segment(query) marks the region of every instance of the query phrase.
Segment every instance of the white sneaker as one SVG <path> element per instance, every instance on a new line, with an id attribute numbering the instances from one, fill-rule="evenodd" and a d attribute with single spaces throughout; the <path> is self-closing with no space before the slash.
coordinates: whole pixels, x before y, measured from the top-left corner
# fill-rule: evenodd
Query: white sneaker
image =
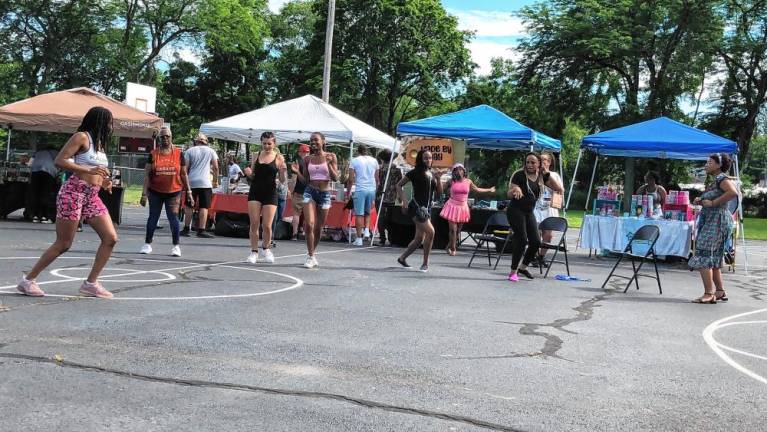
<path id="1" fill-rule="evenodd" d="M 264 249 L 263 255 L 264 261 L 267 263 L 273 263 L 275 262 L 275 258 L 273 254 L 270 249 L 266 249 L 265 251 Z"/>
<path id="2" fill-rule="evenodd" d="M 145 243 L 141 248 L 139 252 L 141 254 L 149 254 L 152 252 L 152 248 L 150 244 L 149 243 Z"/>
<path id="3" fill-rule="evenodd" d="M 314 267 L 315 265 L 315 261 L 314 257 L 307 255 L 307 256 L 303 265 L 305 268 L 310 269 Z"/>
<path id="4" fill-rule="evenodd" d="M 365 227 L 363 232 L 363 236 L 365 239 L 369 239 L 371 235 L 369 228 Z"/>
<path id="5" fill-rule="evenodd" d="M 248 257 L 247 260 L 248 263 L 252 264 L 256 264 L 258 260 L 258 253 L 256 252 L 251 252 Z"/>
<path id="6" fill-rule="evenodd" d="M 258 250 L 258 258 L 262 260 L 265 258 L 265 254 L 264 252 L 265 250 L 261 247 L 259 247 Z"/>
<path id="7" fill-rule="evenodd" d="M 181 257 L 181 250 L 179 245 L 174 245 L 171 250 L 170 255 L 176 257 Z"/>
<path id="8" fill-rule="evenodd" d="M 316 258 L 316 256 L 312 256 L 312 261 L 313 267 L 319 267 L 319 264 Z"/>
<path id="9" fill-rule="evenodd" d="M 363 246 L 363 239 L 361 237 L 357 237 L 353 243 L 356 246 Z"/>

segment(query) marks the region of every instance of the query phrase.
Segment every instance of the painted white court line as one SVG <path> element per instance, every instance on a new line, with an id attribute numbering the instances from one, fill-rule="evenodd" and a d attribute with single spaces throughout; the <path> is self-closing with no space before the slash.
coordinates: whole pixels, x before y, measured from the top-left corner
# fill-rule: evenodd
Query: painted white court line
<path id="1" fill-rule="evenodd" d="M 740 372 L 764 384 L 767 384 L 767 378 L 754 372 L 732 359 L 725 351 L 728 351 L 749 357 L 767 360 L 767 358 L 751 353 L 733 348 L 720 343 L 714 338 L 715 332 L 722 328 L 734 325 L 759 324 L 767 323 L 767 321 L 760 320 L 756 321 L 731 321 L 739 318 L 761 313 L 767 312 L 767 309 L 760 309 L 723 318 L 712 323 L 707 326 L 702 333 L 704 340 L 711 349 L 726 363 Z"/>
<path id="2" fill-rule="evenodd" d="M 106 274 L 99 277 L 112 282 L 159 282 L 165 280 L 112 280 L 112 278 L 150 274 L 163 274 L 175 279 L 175 277 L 166 272 L 206 267 L 221 267 L 272 274 L 295 281 L 292 285 L 286 288 L 265 292 L 241 294 L 199 296 L 165 297 L 114 297 L 113 300 L 188 300 L 211 299 L 253 297 L 279 293 L 298 288 L 304 284 L 303 280 L 287 274 L 265 270 L 261 268 L 237 267 L 231 264 L 244 264 L 244 261 L 234 261 L 215 263 L 195 263 L 188 261 L 180 261 L 192 264 L 188 265 L 156 270 L 128 270 L 124 273 L 113 275 Z M 62 274 L 61 272 L 76 268 L 56 268 L 49 273 L 62 279 L 53 281 L 39 282 L 38 285 L 43 285 L 81 280 L 83 278 L 76 278 Z M 329 254 L 374 248 L 370 247 L 357 247 L 321 252 L 316 254 Z M 0 286 L 0 293 L 11 293 L 15 291 L 16 285 Z M 46 297 L 71 298 L 77 298 L 82 296 L 68 295 L 46 294 Z M 36 259 L 40 257 L 0 257 L 0 260 L 23 259 Z M 276 256 L 275 259 L 281 259 L 306 256 L 304 254 Z M 92 257 L 58 257 L 70 259 L 92 259 Z M 155 260 L 143 258 L 134 259 L 151 262 Z M 158 262 L 177 262 L 168 260 L 156 260 Z"/>

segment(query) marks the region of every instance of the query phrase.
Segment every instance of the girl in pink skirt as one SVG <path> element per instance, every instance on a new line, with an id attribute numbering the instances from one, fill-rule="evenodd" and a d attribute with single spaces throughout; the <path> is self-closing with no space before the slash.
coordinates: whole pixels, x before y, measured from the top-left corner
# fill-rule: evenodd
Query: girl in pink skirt
<path id="1" fill-rule="evenodd" d="M 450 196 L 449 200 L 445 203 L 441 212 L 440 216 L 448 221 L 449 229 L 449 241 L 447 249 L 447 253 L 452 256 L 456 255 L 458 233 L 461 231 L 462 225 L 470 220 L 470 210 L 468 204 L 468 198 L 469 192 L 482 193 L 495 193 L 496 187 L 486 188 L 478 188 L 467 176 L 466 170 L 462 164 L 456 163 L 452 168 L 452 177 L 447 186 Z"/>

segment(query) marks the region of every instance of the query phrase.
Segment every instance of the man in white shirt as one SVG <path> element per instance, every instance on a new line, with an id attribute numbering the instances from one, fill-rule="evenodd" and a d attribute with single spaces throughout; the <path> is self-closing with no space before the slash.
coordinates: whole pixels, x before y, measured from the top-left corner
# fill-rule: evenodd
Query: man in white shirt
<path id="1" fill-rule="evenodd" d="M 227 191 L 230 192 L 236 188 L 238 182 L 244 175 L 243 171 L 237 163 L 236 163 L 234 155 L 229 154 L 226 158 L 227 162 L 228 170 L 227 185 Z"/>
<path id="2" fill-rule="evenodd" d="M 198 204 L 199 210 L 197 230 L 197 236 L 203 238 L 213 238 L 212 234 L 205 232 L 208 213 L 212 200 L 212 189 L 218 186 L 219 170 L 218 157 L 215 151 L 208 146 L 208 139 L 204 134 L 198 133 L 194 140 L 194 146 L 184 153 L 184 164 L 183 168 L 187 173 L 194 200 Z M 180 234 L 184 236 L 189 236 L 193 212 L 192 208 L 186 206 L 185 211 L 184 227 Z M 211 170 L 214 176 L 211 182 Z"/>
<path id="3" fill-rule="evenodd" d="M 367 147 L 363 145 L 359 145 L 357 149 L 358 155 L 351 161 L 349 169 L 349 182 L 355 189 L 352 195 L 354 205 L 355 223 L 357 235 L 354 244 L 358 246 L 363 245 L 363 239 L 369 239 L 370 235 L 370 213 L 375 201 L 375 194 L 379 180 L 378 173 L 379 165 L 375 158 L 369 155 Z"/>

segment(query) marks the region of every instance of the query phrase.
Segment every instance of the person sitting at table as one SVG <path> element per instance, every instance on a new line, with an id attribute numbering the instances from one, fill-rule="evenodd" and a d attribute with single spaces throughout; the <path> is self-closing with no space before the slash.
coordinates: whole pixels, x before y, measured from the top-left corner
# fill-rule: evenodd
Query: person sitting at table
<path id="1" fill-rule="evenodd" d="M 317 246 L 321 238 L 321 234 L 331 206 L 330 182 L 339 180 L 338 161 L 336 155 L 325 151 L 325 136 L 319 132 L 313 132 L 310 137 L 310 155 L 303 159 L 303 166 L 301 170 L 295 163 L 293 169 L 299 180 L 304 181 L 306 185 L 303 196 L 304 208 L 304 227 L 307 249 L 307 255 L 303 267 L 311 269 L 319 265 L 315 255 Z"/>
<path id="2" fill-rule="evenodd" d="M 253 159 L 252 166 L 245 169 L 245 174 L 251 183 L 248 199 L 248 210 L 250 222 L 249 233 L 251 252 L 247 259 L 248 263 L 255 264 L 260 258 L 269 263 L 274 263 L 275 258 L 270 249 L 272 236 L 272 226 L 278 206 L 278 194 L 276 180 L 279 174 L 279 180 L 284 184 L 287 180 L 287 168 L 283 156 L 276 150 L 276 141 L 274 133 L 268 131 L 262 133 L 260 138 L 262 148 Z M 258 247 L 260 227 L 262 231 L 262 248 Z"/>
<path id="3" fill-rule="evenodd" d="M 446 187 L 449 192 L 449 199 L 444 205 L 439 215 L 448 221 L 449 231 L 449 240 L 447 250 L 448 255 L 455 256 L 457 248 L 457 239 L 463 224 L 469 222 L 470 218 L 470 210 L 468 204 L 468 198 L 469 192 L 482 193 L 494 193 L 496 190 L 495 186 L 488 188 L 480 188 L 475 185 L 472 180 L 468 178 L 465 167 L 460 163 L 455 163 L 451 169 L 452 173 L 451 179 L 447 182 Z"/>
<path id="4" fill-rule="evenodd" d="M 545 186 L 536 204 L 534 211 L 535 218 L 538 224 L 548 217 L 558 217 L 559 213 L 558 208 L 552 205 L 555 193 L 561 198 L 561 192 L 558 192 L 553 189 Z M 561 177 L 555 172 L 550 170 L 551 166 L 556 166 L 553 154 L 546 152 L 541 154 L 541 166 L 542 172 L 548 172 L 550 176 L 551 181 L 559 185 L 561 190 L 563 190 Z M 544 266 L 544 269 L 547 265 L 544 260 L 544 258 L 548 250 L 544 248 L 540 248 L 536 260 L 530 264 L 534 267 Z M 541 231 L 541 237 L 543 242 L 550 243 L 553 237 L 553 232 L 550 230 Z"/>
<path id="5" fill-rule="evenodd" d="M 550 173 L 541 169 L 541 158 L 536 154 L 531 152 L 526 155 L 524 168 L 513 173 L 509 182 L 507 195 L 510 200 L 507 210 L 507 217 L 513 234 L 511 240 L 512 250 L 511 271 L 508 277 L 509 281 L 515 282 L 519 281 L 519 273 L 529 279 L 534 279 L 533 275 L 527 270 L 527 266 L 535 259 L 541 244 L 537 223 L 533 212 L 535 205 L 543 190 L 546 186 L 558 192 L 563 192 L 562 186 L 552 181 Z"/>
<path id="6" fill-rule="evenodd" d="M 641 195 L 649 195 L 653 197 L 653 202 L 657 204 L 664 204 L 668 192 L 659 184 L 660 180 L 660 177 L 658 173 L 654 171 L 648 171 L 644 177 L 645 183 L 637 189 L 636 194 Z"/>

